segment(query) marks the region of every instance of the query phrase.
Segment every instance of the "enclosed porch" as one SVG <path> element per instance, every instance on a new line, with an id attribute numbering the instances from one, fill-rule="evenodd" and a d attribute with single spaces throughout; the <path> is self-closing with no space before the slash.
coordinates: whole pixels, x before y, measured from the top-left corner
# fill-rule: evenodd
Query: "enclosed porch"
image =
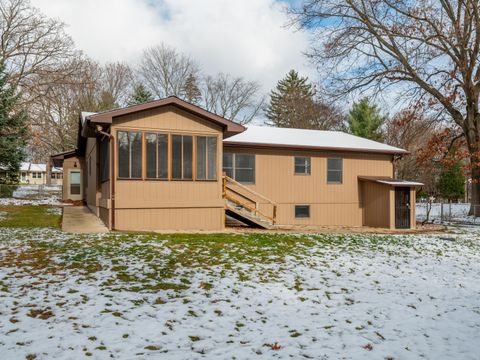
<path id="1" fill-rule="evenodd" d="M 416 225 L 415 202 L 416 204 L 416 189 L 424 184 L 422 183 L 397 179 L 389 177 L 380 177 L 358 176 L 359 184 L 363 220 L 362 219 L 363 226 L 387 228 L 392 229 L 415 229 Z"/>

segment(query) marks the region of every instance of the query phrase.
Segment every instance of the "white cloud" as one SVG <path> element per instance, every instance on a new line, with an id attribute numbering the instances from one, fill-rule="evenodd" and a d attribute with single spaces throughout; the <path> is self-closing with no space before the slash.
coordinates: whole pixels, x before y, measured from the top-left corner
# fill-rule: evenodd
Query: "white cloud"
<path id="1" fill-rule="evenodd" d="M 205 72 L 210 74 L 224 72 L 258 81 L 263 85 L 264 91 L 268 91 L 292 68 L 312 77 L 313 71 L 302 54 L 308 47 L 307 35 L 286 27 L 287 17 L 283 10 L 285 4 L 270 0 L 61 0 L 31 0 L 33 5 L 37 7 L 48 16 L 60 19 L 68 25 L 67 31 L 74 39 L 78 48 L 84 50 L 86 54 L 100 61 L 123 60 L 134 63 L 144 48 L 164 42 L 194 57 Z"/>

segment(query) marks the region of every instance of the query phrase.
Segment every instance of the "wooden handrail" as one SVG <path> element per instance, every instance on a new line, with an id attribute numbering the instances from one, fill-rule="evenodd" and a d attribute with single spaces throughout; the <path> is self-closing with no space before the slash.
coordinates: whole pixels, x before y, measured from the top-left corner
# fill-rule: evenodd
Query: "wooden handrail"
<path id="1" fill-rule="evenodd" d="M 252 207 L 245 203 L 240 202 L 239 200 L 232 198 L 227 195 L 226 194 L 226 199 L 236 204 L 246 208 L 255 213 L 255 214 L 259 214 L 265 218 L 269 220 L 274 224 L 275 224 L 275 219 L 265 214 L 259 210 Z"/>
<path id="2" fill-rule="evenodd" d="M 231 178 L 225 175 L 222 177 L 226 180 L 224 183 L 224 187 L 227 187 L 227 183 L 230 182 L 243 189 L 265 200 L 269 203 L 273 205 L 277 205 L 277 204 L 268 198 L 256 192 L 242 184 Z"/>

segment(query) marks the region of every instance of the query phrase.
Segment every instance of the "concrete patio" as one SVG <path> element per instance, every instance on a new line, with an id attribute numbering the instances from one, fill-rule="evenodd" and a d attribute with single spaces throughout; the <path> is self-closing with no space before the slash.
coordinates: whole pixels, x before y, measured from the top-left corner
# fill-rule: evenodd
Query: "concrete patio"
<path id="1" fill-rule="evenodd" d="M 103 224 L 101 220 L 97 217 L 85 206 L 66 206 L 63 208 L 62 231 L 70 233 L 105 233 L 109 231 L 107 227 Z"/>

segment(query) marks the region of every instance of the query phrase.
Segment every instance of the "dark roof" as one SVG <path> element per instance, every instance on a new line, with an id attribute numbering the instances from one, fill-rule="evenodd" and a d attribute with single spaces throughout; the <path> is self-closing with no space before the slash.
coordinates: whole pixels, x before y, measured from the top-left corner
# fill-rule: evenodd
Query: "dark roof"
<path id="1" fill-rule="evenodd" d="M 64 159 L 80 155 L 78 149 L 74 149 L 76 150 L 71 150 L 64 152 L 51 155 L 51 159 L 55 167 L 63 167 L 63 163 Z"/>
<path id="2" fill-rule="evenodd" d="M 167 106 L 174 106 L 209 121 L 221 126 L 224 130 L 226 137 L 245 131 L 245 127 L 237 123 L 233 122 L 193 104 L 189 103 L 174 96 L 170 96 L 170 97 L 141 104 L 107 111 L 86 116 L 84 121 L 99 124 L 111 124 L 114 118 L 117 117 L 142 111 Z"/>

